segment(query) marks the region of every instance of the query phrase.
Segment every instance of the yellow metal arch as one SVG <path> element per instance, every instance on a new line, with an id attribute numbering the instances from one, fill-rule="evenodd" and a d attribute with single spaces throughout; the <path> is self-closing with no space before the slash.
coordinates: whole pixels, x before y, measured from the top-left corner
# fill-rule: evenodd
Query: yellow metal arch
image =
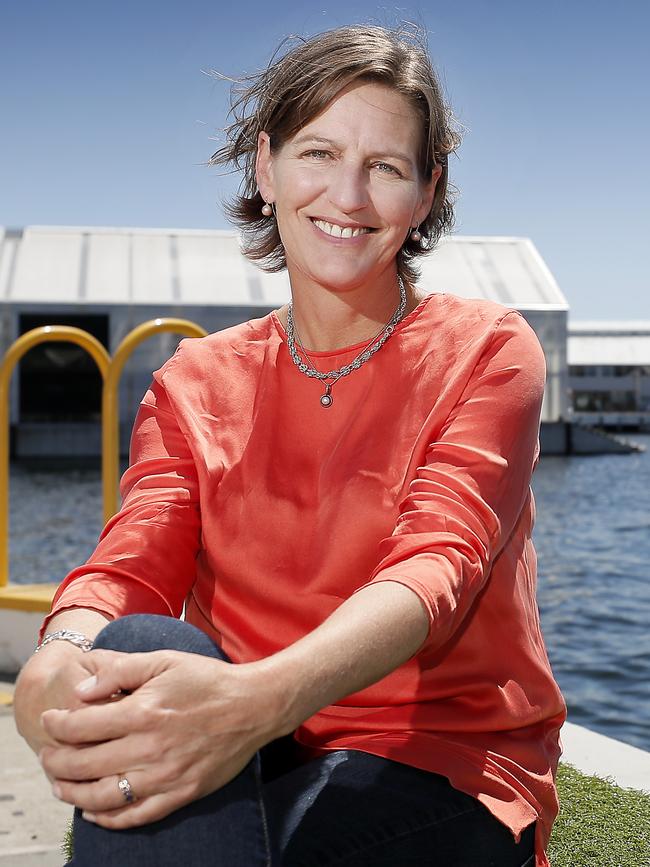
<path id="1" fill-rule="evenodd" d="M 88 352 L 97 364 L 104 383 L 108 374 L 110 363 L 110 355 L 97 339 L 82 329 L 69 326 L 45 326 L 30 330 L 17 339 L 7 351 L 0 366 L 0 588 L 5 587 L 9 579 L 9 403 L 11 377 L 17 363 L 31 348 L 43 342 L 62 341 L 76 343 Z"/>
<path id="2" fill-rule="evenodd" d="M 141 324 L 131 331 L 120 344 L 112 358 L 98 340 L 87 332 L 71 326 L 45 326 L 30 330 L 15 341 L 6 353 L 0 365 L 0 608 L 13 608 L 36 611 L 48 611 L 56 585 L 9 585 L 9 398 L 11 378 L 15 367 L 24 354 L 37 344 L 49 341 L 64 341 L 76 343 L 86 350 L 94 359 L 102 375 L 102 481 L 104 522 L 108 521 L 119 509 L 119 413 L 118 398 L 119 380 L 127 359 L 140 343 L 157 333 L 174 332 L 190 337 L 204 337 L 208 331 L 191 321 L 177 318 L 158 318 Z"/>
<path id="3" fill-rule="evenodd" d="M 119 379 L 127 359 L 138 345 L 155 334 L 165 332 L 175 332 L 190 337 L 204 337 L 207 333 L 204 329 L 188 320 L 173 318 L 157 318 L 143 323 L 135 328 L 123 339 L 110 362 L 108 373 L 104 382 L 102 401 L 102 463 L 104 522 L 108 521 L 119 509 L 119 417 L 118 394 Z"/>

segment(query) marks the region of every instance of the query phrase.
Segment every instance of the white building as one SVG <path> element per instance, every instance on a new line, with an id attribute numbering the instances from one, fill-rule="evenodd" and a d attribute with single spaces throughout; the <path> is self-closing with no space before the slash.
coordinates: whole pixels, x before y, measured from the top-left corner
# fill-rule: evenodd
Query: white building
<path id="1" fill-rule="evenodd" d="M 650 321 L 628 321 L 592 322 L 570 322 L 568 348 L 569 380 L 574 417 L 590 424 L 613 428 L 633 428 L 650 429 Z"/>
<path id="2" fill-rule="evenodd" d="M 265 313 L 289 300 L 287 273 L 269 274 L 260 271 L 240 254 L 236 232 L 216 231 L 34 226 L 19 230 L 0 230 L 0 351 L 4 351 L 20 334 L 36 326 L 55 323 L 80 326 L 94 334 L 112 352 L 135 325 L 157 317 L 174 316 L 189 319 L 211 332 Z M 444 291 L 471 298 L 487 298 L 521 311 L 538 335 L 547 359 L 548 377 L 543 412 L 545 426 L 562 425 L 569 412 L 566 347 L 569 304 L 531 241 L 524 238 L 486 237 L 446 237 L 429 257 L 422 259 L 421 286 L 431 292 Z M 42 453 L 44 439 L 66 443 L 74 454 L 98 450 L 99 380 L 92 361 L 76 345 L 45 344 L 31 350 L 24 359 L 12 393 L 11 415 L 17 455 Z M 140 346 L 124 370 L 120 394 L 125 447 L 137 403 L 150 380 L 151 371 L 173 352 L 179 336 L 164 333 Z M 66 436 L 52 437 L 53 425 Z"/>

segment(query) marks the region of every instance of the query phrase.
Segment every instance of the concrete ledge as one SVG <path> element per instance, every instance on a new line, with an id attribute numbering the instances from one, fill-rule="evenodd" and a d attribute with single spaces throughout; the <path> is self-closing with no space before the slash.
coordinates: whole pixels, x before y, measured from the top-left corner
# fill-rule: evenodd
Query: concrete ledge
<path id="1" fill-rule="evenodd" d="M 59 584 L 31 584 L 23 585 L 11 583 L 0 588 L 0 609 L 7 609 L 47 613 L 51 609 L 52 599 Z"/>
<path id="2" fill-rule="evenodd" d="M 9 674 L 16 674 L 35 650 L 39 630 L 44 618 L 44 610 L 17 610 L 9 608 L 4 609 L 0 603 L 0 671 Z"/>
<path id="3" fill-rule="evenodd" d="M 561 731 L 561 741 L 563 749 L 561 760 L 573 765 L 584 774 L 612 778 L 615 783 L 624 788 L 632 788 L 650 793 L 650 753 L 636 747 L 570 723 L 565 723 Z"/>
<path id="4" fill-rule="evenodd" d="M 59 584 L 39 584 L 21 585 L 11 583 L 0 588 L 0 672 L 16 673 L 31 655 L 35 648 L 39 629 L 46 613 L 50 611 L 53 597 Z"/>

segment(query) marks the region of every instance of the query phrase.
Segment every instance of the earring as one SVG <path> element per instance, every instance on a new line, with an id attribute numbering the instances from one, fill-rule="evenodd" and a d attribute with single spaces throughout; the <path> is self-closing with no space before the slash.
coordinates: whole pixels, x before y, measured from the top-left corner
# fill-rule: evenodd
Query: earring
<path id="1" fill-rule="evenodd" d="M 417 226 L 413 228 L 410 234 L 410 239 L 416 243 L 422 241 L 422 235 Z"/>
<path id="2" fill-rule="evenodd" d="M 269 217 L 273 215 L 273 208 L 271 204 L 267 203 L 265 203 L 262 208 L 261 210 L 262 214 L 266 217 Z"/>

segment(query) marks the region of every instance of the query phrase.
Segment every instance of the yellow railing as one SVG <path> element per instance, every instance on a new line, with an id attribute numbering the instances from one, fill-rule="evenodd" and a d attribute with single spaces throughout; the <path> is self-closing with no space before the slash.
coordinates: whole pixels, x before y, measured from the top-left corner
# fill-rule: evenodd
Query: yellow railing
<path id="1" fill-rule="evenodd" d="M 187 320 L 175 318 L 160 318 L 145 322 L 135 328 L 122 340 L 111 360 L 104 382 L 102 398 L 102 467 L 104 522 L 108 521 L 118 510 L 119 460 L 119 417 L 118 394 L 119 379 L 126 361 L 136 347 L 146 339 L 158 333 L 171 331 L 190 337 L 201 337 L 208 334 L 203 328 Z"/>
<path id="2" fill-rule="evenodd" d="M 195 323 L 179 318 L 160 318 L 142 323 L 127 335 L 119 345 L 112 358 L 95 337 L 80 329 L 68 326 L 46 326 L 33 329 L 16 340 L 6 353 L 0 365 L 0 606 L 28 610 L 47 610 L 56 585 L 10 585 L 9 578 L 9 439 L 10 421 L 9 398 L 11 377 L 16 365 L 25 353 L 38 344 L 49 341 L 75 342 L 92 356 L 102 376 L 102 468 L 103 518 L 106 523 L 118 509 L 119 483 L 119 405 L 118 396 L 119 382 L 125 363 L 135 348 L 148 337 L 164 332 L 173 332 L 192 337 L 203 337 L 208 333 Z"/>

